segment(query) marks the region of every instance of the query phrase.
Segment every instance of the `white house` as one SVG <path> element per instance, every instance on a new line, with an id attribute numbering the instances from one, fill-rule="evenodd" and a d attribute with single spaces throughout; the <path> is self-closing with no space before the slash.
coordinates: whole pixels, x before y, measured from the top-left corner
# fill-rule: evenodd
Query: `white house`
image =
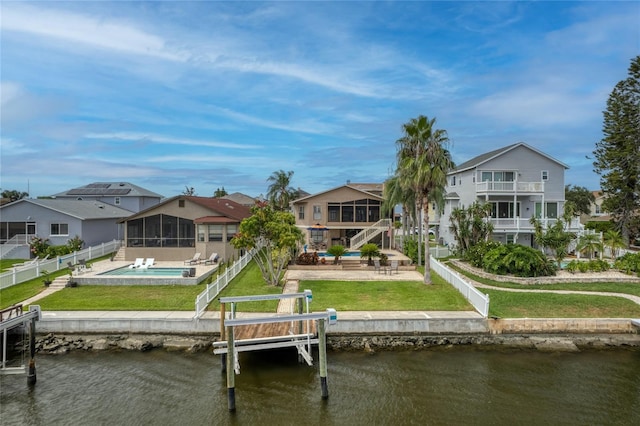
<path id="1" fill-rule="evenodd" d="M 537 217 L 547 224 L 552 223 L 562 215 L 565 199 L 564 195 L 565 185 L 564 173 L 568 166 L 548 155 L 524 143 L 520 142 L 478 156 L 461 164 L 449 173 L 447 179 L 445 207 L 439 218 L 439 236 L 446 244 L 457 244 L 450 228 L 450 215 L 455 208 L 467 208 L 475 202 L 491 203 L 493 207 L 491 220 L 494 226 L 493 239 L 505 243 L 516 243 L 528 246 L 534 246 L 534 230 L 530 222 L 530 217 Z M 571 222 L 571 227 L 575 232 L 580 228 L 578 219 Z"/>

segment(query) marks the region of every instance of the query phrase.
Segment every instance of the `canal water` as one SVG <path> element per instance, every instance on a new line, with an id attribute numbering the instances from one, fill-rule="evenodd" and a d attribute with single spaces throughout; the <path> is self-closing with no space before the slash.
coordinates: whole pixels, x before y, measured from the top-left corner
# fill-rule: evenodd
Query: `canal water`
<path id="1" fill-rule="evenodd" d="M 186 354 L 159 350 L 147 352 L 100 352 L 38 357 L 38 380 L 34 389 L 28 389 L 25 375 L 1 377 L 0 424 L 5 425 L 572 425 L 640 425 L 640 351 L 623 349 L 565 353 L 455 347 L 420 351 L 365 353 L 328 352 L 328 375 L 329 399 L 322 400 L 317 367 L 298 364 L 294 353 L 285 351 L 241 354 L 241 374 L 236 377 L 236 413 L 228 413 L 226 379 L 220 368 L 220 358 L 209 353 Z"/>

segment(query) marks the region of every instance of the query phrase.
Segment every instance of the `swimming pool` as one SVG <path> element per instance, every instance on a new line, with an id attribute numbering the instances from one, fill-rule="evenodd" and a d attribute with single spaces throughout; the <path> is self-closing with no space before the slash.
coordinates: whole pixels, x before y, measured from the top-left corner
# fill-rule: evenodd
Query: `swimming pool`
<path id="1" fill-rule="evenodd" d="M 361 257 L 361 255 L 360 251 L 350 251 L 352 252 L 348 252 L 341 256 L 342 257 Z M 318 256 L 321 257 L 332 257 L 334 256 L 330 254 L 325 252 L 318 252 Z M 393 256 L 393 254 L 387 254 L 388 257 Z"/>
<path id="2" fill-rule="evenodd" d="M 130 268 L 127 266 L 111 270 L 97 274 L 103 276 L 125 276 L 123 275 L 142 277 L 182 277 L 183 271 L 189 271 L 190 267 L 172 267 L 174 268 L 166 267 L 138 268 Z"/>

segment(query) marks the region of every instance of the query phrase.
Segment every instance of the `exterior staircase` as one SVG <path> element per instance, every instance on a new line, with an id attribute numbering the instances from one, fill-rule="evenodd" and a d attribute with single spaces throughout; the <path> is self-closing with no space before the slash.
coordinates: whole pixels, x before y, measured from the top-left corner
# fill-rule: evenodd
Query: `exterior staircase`
<path id="1" fill-rule="evenodd" d="M 356 250 L 358 249 L 375 237 L 388 230 L 389 230 L 392 225 L 392 220 L 387 218 L 388 219 L 382 219 L 373 225 L 366 228 L 361 231 L 350 239 L 350 250 Z"/>
<path id="2" fill-rule="evenodd" d="M 343 257 L 340 260 L 342 267 L 343 270 L 361 270 L 362 268 L 360 261 L 360 257 L 351 258 L 347 258 Z"/>
<path id="3" fill-rule="evenodd" d="M 114 256 L 113 259 L 115 261 L 124 261 L 126 260 L 125 256 L 126 250 L 126 248 L 123 244 L 118 250 Z"/>
<path id="4" fill-rule="evenodd" d="M 68 275 L 63 275 L 65 276 L 60 276 L 54 279 L 50 285 L 49 284 L 49 289 L 52 290 L 57 290 L 61 289 L 65 287 L 69 279 Z"/>

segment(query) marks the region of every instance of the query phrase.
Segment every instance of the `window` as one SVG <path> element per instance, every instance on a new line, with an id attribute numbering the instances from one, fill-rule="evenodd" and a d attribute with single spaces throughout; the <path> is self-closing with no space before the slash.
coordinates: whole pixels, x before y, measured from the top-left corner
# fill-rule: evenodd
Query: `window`
<path id="1" fill-rule="evenodd" d="M 208 228 L 208 240 L 209 242 L 216 241 L 222 241 L 223 237 L 223 225 L 209 225 Z"/>
<path id="2" fill-rule="evenodd" d="M 515 242 L 515 235 L 513 234 L 507 234 L 506 237 L 506 243 L 509 244 L 514 244 Z"/>
<path id="3" fill-rule="evenodd" d="M 197 234 L 198 242 L 204 242 L 205 240 L 206 225 L 198 225 L 198 232 Z"/>
<path id="4" fill-rule="evenodd" d="M 514 214 L 514 202 L 493 202 L 492 205 L 492 211 L 491 218 L 512 218 L 520 216 L 520 203 L 518 202 L 515 204 L 516 208 L 515 217 Z"/>
<path id="5" fill-rule="evenodd" d="M 238 225 L 236 224 L 228 224 L 227 227 L 227 241 L 231 241 L 231 239 L 235 236 L 238 231 Z"/>
<path id="6" fill-rule="evenodd" d="M 119 197 L 115 197 L 114 200 L 114 205 L 120 205 L 121 203 L 121 198 Z"/>
<path id="7" fill-rule="evenodd" d="M 68 224 L 60 223 L 61 224 L 56 223 L 52 223 L 50 229 L 50 235 L 68 235 Z"/>
<path id="8" fill-rule="evenodd" d="M 543 181 L 547 181 L 549 176 L 549 172 L 546 170 L 542 170 L 541 173 L 541 180 Z"/>
<path id="9" fill-rule="evenodd" d="M 595 214 L 600 214 L 602 213 L 601 208 L 601 206 L 597 204 L 595 204 Z"/>
<path id="10" fill-rule="evenodd" d="M 319 220 L 322 218 L 321 211 L 321 206 L 317 205 L 314 205 L 313 208 L 313 219 L 315 220 Z"/>
<path id="11" fill-rule="evenodd" d="M 304 206 L 300 205 L 298 209 L 298 218 L 302 220 L 303 220 L 305 216 L 304 211 Z"/>
<path id="12" fill-rule="evenodd" d="M 329 204 L 328 207 L 328 221 L 331 222 L 339 222 L 340 220 L 340 205 L 333 205 Z"/>
<path id="13" fill-rule="evenodd" d="M 452 176 L 451 181 L 451 186 L 455 186 L 456 184 L 456 176 Z"/>
<path id="14" fill-rule="evenodd" d="M 551 203 L 546 203 L 546 217 L 549 218 L 557 218 L 558 216 L 558 204 L 555 202 Z"/>
<path id="15" fill-rule="evenodd" d="M 180 208 L 184 208 L 185 206 L 185 200 L 178 200 L 178 205 Z"/>

